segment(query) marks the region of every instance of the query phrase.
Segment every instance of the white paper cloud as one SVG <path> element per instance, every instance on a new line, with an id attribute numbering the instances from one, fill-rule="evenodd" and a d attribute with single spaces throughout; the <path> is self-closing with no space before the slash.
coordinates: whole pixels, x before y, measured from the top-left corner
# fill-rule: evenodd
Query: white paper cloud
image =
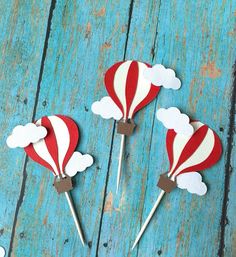
<path id="1" fill-rule="evenodd" d="M 47 134 L 47 129 L 42 126 L 38 126 L 33 123 L 29 123 L 24 126 L 20 125 L 19 125 L 14 128 L 11 135 L 9 136 L 8 137 L 6 142 L 8 146 L 8 147 L 13 148 L 19 147 L 23 148 L 27 146 L 31 143 L 35 143 L 39 141 L 40 139 L 44 138 Z"/>
<path id="2" fill-rule="evenodd" d="M 85 170 L 93 164 L 93 158 L 92 156 L 88 154 L 84 154 L 84 155 L 77 151 L 76 152 L 75 151 L 67 164 L 65 168 L 65 173 L 71 177 L 73 177 L 77 172 L 81 172 Z"/>
<path id="3" fill-rule="evenodd" d="M 174 129 L 175 132 L 181 134 L 188 136 L 190 136 L 193 134 L 194 130 L 193 126 L 190 124 L 190 120 L 188 116 L 187 115 L 180 112 L 178 108 L 174 107 L 171 107 L 167 109 L 163 108 L 161 108 L 157 111 L 156 115 L 158 120 L 160 120 L 166 128 L 170 129 Z"/>
<path id="4" fill-rule="evenodd" d="M 0 247 L 0 257 L 4 257 L 5 255 L 5 250 L 1 245 Z"/>
<path id="5" fill-rule="evenodd" d="M 187 191 L 193 194 L 196 194 L 201 196 L 206 194 L 207 190 L 207 187 L 205 183 L 203 182 L 202 181 L 202 176 L 197 172 L 187 172 L 189 173 L 184 173 L 179 175 L 176 179 L 177 185 L 180 189 L 187 189 Z"/>
<path id="6" fill-rule="evenodd" d="M 177 90 L 178 89 L 181 87 L 181 82 L 176 76 L 174 70 L 170 69 L 171 68 L 166 68 L 162 65 L 161 64 L 157 64 L 150 68 L 146 68 L 143 73 L 144 77 L 148 80 L 151 81 L 152 84 L 156 86 L 163 86 L 164 88 Z"/>
<path id="7" fill-rule="evenodd" d="M 102 118 L 107 119 L 113 118 L 116 120 L 120 120 L 122 117 L 123 116 L 121 111 L 120 110 L 111 98 L 112 97 L 106 96 L 99 101 L 94 102 L 91 107 L 92 112 L 97 115 L 100 115 Z"/>

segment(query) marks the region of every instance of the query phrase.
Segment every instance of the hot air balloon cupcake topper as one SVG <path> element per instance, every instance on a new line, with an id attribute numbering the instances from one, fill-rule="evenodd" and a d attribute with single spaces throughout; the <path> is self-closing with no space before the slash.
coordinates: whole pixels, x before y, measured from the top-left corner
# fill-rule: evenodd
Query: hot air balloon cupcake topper
<path id="1" fill-rule="evenodd" d="M 116 63 L 106 71 L 104 80 L 106 89 L 109 95 L 109 96 L 104 97 L 99 101 L 93 103 L 92 108 L 93 113 L 101 116 L 106 119 L 113 118 L 118 120 L 117 133 L 121 134 L 121 140 L 119 157 L 117 179 L 117 184 L 116 191 L 118 191 L 121 174 L 123 154 L 124 154 L 125 136 L 131 136 L 135 127 L 134 116 L 138 111 L 147 105 L 156 98 L 160 90 L 160 85 L 166 88 L 179 89 L 181 85 L 180 80 L 175 76 L 175 72 L 171 69 L 167 69 L 162 65 L 158 64 L 152 67 L 148 64 L 142 62 L 129 60 L 127 61 L 123 61 Z"/>
<path id="2" fill-rule="evenodd" d="M 157 186 L 161 188 L 161 191 L 149 215 L 143 225 L 133 245 L 132 249 L 136 246 L 145 230 L 165 193 L 169 193 L 176 187 L 183 189 L 187 189 L 189 193 L 194 193 L 200 195 L 206 194 L 207 190 L 206 184 L 202 182 L 202 176 L 196 171 L 201 171 L 214 165 L 220 158 L 222 152 L 222 148 L 220 140 L 217 134 L 209 127 L 199 121 L 191 121 L 187 115 L 182 113 L 175 107 L 167 109 L 162 108 L 157 111 L 157 117 L 164 125 L 168 129 L 166 137 L 166 146 L 170 164 L 169 171 L 161 174 Z"/>
<path id="3" fill-rule="evenodd" d="M 75 175 L 78 172 L 84 171 L 85 169 L 93 164 L 93 157 L 87 154 L 83 155 L 79 152 L 74 152 L 79 140 L 79 130 L 77 124 L 69 117 L 62 115 L 54 115 L 52 116 L 45 116 L 33 123 L 29 123 L 24 126 L 19 125 L 14 128 L 11 135 L 7 139 L 7 145 L 11 148 L 22 147 L 30 158 L 50 170 L 54 176 L 54 186 L 59 194 L 64 193 L 68 202 L 72 215 L 82 243 L 84 245 L 85 243 L 83 235 L 73 204 L 69 191 L 73 188 L 71 177 Z"/>

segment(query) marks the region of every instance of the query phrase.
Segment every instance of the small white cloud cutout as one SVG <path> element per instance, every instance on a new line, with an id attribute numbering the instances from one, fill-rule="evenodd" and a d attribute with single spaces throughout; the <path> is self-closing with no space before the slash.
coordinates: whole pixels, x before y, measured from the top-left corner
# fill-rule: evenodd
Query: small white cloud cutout
<path id="1" fill-rule="evenodd" d="M 193 134 L 194 130 L 193 126 L 190 124 L 190 120 L 188 116 L 185 114 L 181 113 L 179 109 L 175 107 L 171 107 L 167 109 L 163 108 L 161 108 L 157 111 L 156 115 L 158 120 L 160 120 L 167 129 L 174 129 L 175 132 L 186 136 L 190 136 Z"/>
<path id="2" fill-rule="evenodd" d="M 20 125 L 16 126 L 13 130 L 11 135 L 7 138 L 6 142 L 8 146 L 8 147 L 13 148 L 19 147 L 23 148 L 27 146 L 31 143 L 35 143 L 42 139 L 47 135 L 47 131 L 45 127 L 41 126 L 38 126 L 33 123 L 29 123 L 25 125 L 26 126 Z"/>
<path id="3" fill-rule="evenodd" d="M 65 173 L 71 177 L 73 177 L 77 172 L 81 172 L 86 170 L 86 168 L 90 167 L 93 163 L 93 158 L 92 156 L 88 154 L 84 154 L 84 155 L 77 151 L 76 152 L 75 151 L 67 164 L 65 168 Z"/>
<path id="4" fill-rule="evenodd" d="M 116 120 L 120 120 L 122 117 L 123 116 L 121 111 L 120 110 L 111 98 L 112 97 L 106 96 L 99 101 L 94 102 L 91 107 L 92 112 L 97 115 L 100 115 L 102 118 L 107 119 L 113 118 Z"/>
<path id="5" fill-rule="evenodd" d="M 0 257 L 4 257 L 6 252 L 5 253 L 5 249 L 1 246 L 0 247 Z"/>
<path id="6" fill-rule="evenodd" d="M 162 65 L 161 64 L 157 64 L 150 68 L 146 68 L 143 73 L 144 77 L 148 80 L 151 81 L 152 84 L 156 86 L 163 86 L 164 88 L 177 90 L 178 89 L 181 87 L 181 83 L 180 79 L 176 77 L 174 70 L 170 69 L 171 68 L 166 68 Z"/>
<path id="7" fill-rule="evenodd" d="M 187 172 L 189 173 L 184 173 L 179 175 L 176 179 L 177 185 L 180 189 L 185 189 L 189 192 L 193 194 L 197 194 L 197 195 L 201 196 L 205 195 L 207 191 L 207 187 L 205 183 L 203 182 L 202 181 L 202 176 L 197 172 Z"/>

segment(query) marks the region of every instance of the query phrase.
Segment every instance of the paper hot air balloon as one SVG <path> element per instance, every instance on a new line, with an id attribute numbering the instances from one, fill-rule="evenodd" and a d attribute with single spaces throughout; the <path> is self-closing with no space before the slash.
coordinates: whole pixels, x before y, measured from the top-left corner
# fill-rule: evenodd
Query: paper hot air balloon
<path id="1" fill-rule="evenodd" d="M 219 138 L 217 134 L 211 129 L 206 125 L 198 121 L 193 121 L 190 123 L 194 129 L 194 134 L 190 137 L 185 136 L 177 133 L 172 129 L 168 130 L 166 138 L 166 146 L 170 164 L 170 168 L 168 174 L 169 179 L 161 175 L 161 180 L 159 186 L 168 192 L 174 188 L 176 184 L 171 182 L 171 181 L 175 181 L 176 177 L 181 174 L 185 173 L 190 172 L 200 171 L 210 167 L 216 163 L 220 158 L 222 151 L 221 143 Z M 174 187 L 168 187 L 172 185 Z M 167 180 L 172 180 L 168 182 Z"/>
<path id="2" fill-rule="evenodd" d="M 206 125 L 198 121 L 194 121 L 190 122 L 194 129 L 194 133 L 190 136 L 186 136 L 176 133 L 173 129 L 169 129 L 167 133 L 166 140 L 166 146 L 170 164 L 170 168 L 168 172 L 161 175 L 157 185 L 162 189 L 154 205 L 147 218 L 142 226 L 140 231 L 137 236 L 132 248 L 132 249 L 136 246 L 155 212 L 161 201 L 161 200 L 166 192 L 171 192 L 176 186 L 175 180 L 177 176 L 184 173 L 191 172 L 200 171 L 204 169 L 209 168 L 213 165 L 219 160 L 222 153 L 222 148 L 220 140 L 217 134 L 211 129 Z"/>
<path id="3" fill-rule="evenodd" d="M 60 115 L 55 115 L 53 116 L 46 116 L 36 121 L 36 124 L 45 127 L 47 130 L 47 136 L 43 139 L 36 143 L 32 144 L 25 148 L 27 155 L 36 162 L 40 164 L 53 172 L 54 176 L 62 177 L 66 177 L 65 171 L 65 167 L 72 155 L 78 143 L 79 137 L 79 131 L 77 126 L 75 122 L 70 118 L 66 116 Z"/>
<path id="4" fill-rule="evenodd" d="M 68 162 L 73 154 L 78 142 L 79 138 L 79 131 L 77 126 L 75 122 L 70 118 L 66 116 L 62 115 L 54 115 L 52 116 L 46 116 L 36 121 L 36 124 L 45 127 L 47 130 L 47 136 L 39 141 L 31 144 L 24 148 L 28 156 L 36 162 L 40 164 L 50 170 L 51 170 L 55 177 L 54 184 L 56 188 L 58 193 L 65 193 L 66 198 L 68 202 L 73 218 L 81 240 L 83 246 L 85 243 L 82 231 L 77 217 L 69 191 L 73 188 L 72 185 L 71 178 L 65 174 L 65 167 Z"/>
<path id="5" fill-rule="evenodd" d="M 107 91 L 109 95 L 122 113 L 122 119 L 118 122 L 117 131 L 120 134 L 122 134 L 120 148 L 119 160 L 117 178 L 117 188 L 116 192 L 118 192 L 119 183 L 121 174 L 122 160 L 124 149 L 125 135 L 130 136 L 133 132 L 135 125 L 133 118 L 136 112 L 137 112 L 151 102 L 158 94 L 160 90 L 160 87 L 154 85 L 144 77 L 144 70 L 151 66 L 147 64 L 142 62 L 127 60 L 129 61 L 122 61 L 115 64 L 106 71 L 104 80 Z"/>
<path id="6" fill-rule="evenodd" d="M 116 63 L 106 71 L 104 80 L 107 91 L 110 96 L 123 114 L 122 121 L 118 125 L 118 133 L 128 135 L 132 134 L 134 126 L 133 118 L 136 112 L 137 112 L 151 102 L 159 93 L 160 87 L 154 85 L 143 76 L 144 70 L 152 66 L 142 62 L 128 60 Z"/>

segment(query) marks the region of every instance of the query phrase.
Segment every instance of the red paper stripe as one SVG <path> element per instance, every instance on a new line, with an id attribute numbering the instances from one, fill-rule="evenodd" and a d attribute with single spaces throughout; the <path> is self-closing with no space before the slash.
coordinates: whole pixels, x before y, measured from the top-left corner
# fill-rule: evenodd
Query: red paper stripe
<path id="1" fill-rule="evenodd" d="M 42 119 L 42 123 L 41 125 L 47 129 L 48 133 L 46 137 L 44 139 L 46 145 L 49 153 L 51 156 L 57 168 L 59 174 L 61 174 L 62 173 L 60 169 L 58 158 L 58 148 L 57 139 L 55 134 L 54 129 L 52 125 L 50 119 L 49 121 L 48 117 L 43 117 Z"/>
<path id="2" fill-rule="evenodd" d="M 207 133 L 208 129 L 209 128 L 205 125 L 204 125 L 201 127 L 192 135 L 187 143 L 184 148 L 179 158 L 178 162 L 173 171 L 172 174 L 173 175 L 180 165 L 182 165 L 190 156 L 194 154 L 194 153 L 198 148 L 204 139 Z"/>
<path id="3" fill-rule="evenodd" d="M 136 61 L 132 61 L 130 66 L 128 72 L 126 80 L 125 94 L 126 100 L 126 117 L 124 118 L 128 119 L 130 108 L 135 97 L 135 95 L 137 90 L 139 73 L 138 63 Z"/>
<path id="4" fill-rule="evenodd" d="M 34 161 L 45 167 L 50 170 L 55 174 L 53 175 L 56 175 L 55 171 L 53 169 L 49 163 L 48 163 L 37 154 L 33 146 L 33 144 L 31 144 L 23 149 L 25 150 L 25 151 L 28 156 Z M 48 134 L 48 129 L 47 132 Z"/>
<path id="5" fill-rule="evenodd" d="M 219 160 L 222 153 L 222 149 L 221 142 L 217 134 L 213 131 L 214 135 L 214 146 L 212 150 L 212 151 L 206 160 L 198 164 L 187 168 L 181 171 L 178 175 L 189 172 L 194 171 L 199 171 L 203 170 L 212 166 Z"/>
<path id="6" fill-rule="evenodd" d="M 104 81 L 106 89 L 109 95 L 121 111 L 124 117 L 124 110 L 122 105 L 119 99 L 116 94 L 115 90 L 114 89 L 114 80 L 115 74 L 117 70 L 123 63 L 124 62 L 119 62 L 115 64 L 110 68 L 109 68 L 105 74 Z"/>
<path id="7" fill-rule="evenodd" d="M 68 129 L 70 138 L 69 146 L 66 154 L 63 161 L 62 169 L 64 169 L 60 172 L 65 173 L 65 167 L 71 157 L 74 152 L 79 140 L 79 130 L 77 124 L 70 118 L 66 116 L 61 115 L 57 115 L 57 117 L 61 118 L 66 125 Z"/>

